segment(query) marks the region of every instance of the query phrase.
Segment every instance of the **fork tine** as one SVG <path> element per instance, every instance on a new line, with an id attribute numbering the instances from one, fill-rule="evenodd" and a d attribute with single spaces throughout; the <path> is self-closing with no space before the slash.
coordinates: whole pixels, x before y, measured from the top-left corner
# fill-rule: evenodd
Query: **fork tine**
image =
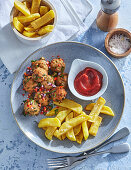
<path id="1" fill-rule="evenodd" d="M 61 160 L 47 160 L 48 163 L 56 163 L 63 162 L 67 162 L 67 160 L 65 159 Z"/>
<path id="2" fill-rule="evenodd" d="M 49 169 L 56 168 L 63 168 L 68 166 L 66 165 L 61 165 L 57 166 L 58 165 L 54 166 L 50 166 L 48 167 Z"/>
<path id="3" fill-rule="evenodd" d="M 48 166 L 61 165 L 66 165 L 66 163 L 64 163 L 60 162 L 60 163 L 55 164 L 57 163 L 48 163 Z"/>

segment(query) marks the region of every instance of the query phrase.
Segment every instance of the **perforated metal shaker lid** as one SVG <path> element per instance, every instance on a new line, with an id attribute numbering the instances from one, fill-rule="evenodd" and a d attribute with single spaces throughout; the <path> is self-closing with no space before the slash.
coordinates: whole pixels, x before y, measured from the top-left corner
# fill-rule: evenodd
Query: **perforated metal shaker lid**
<path id="1" fill-rule="evenodd" d="M 101 0 L 101 7 L 104 12 L 108 14 L 112 14 L 116 12 L 119 8 L 120 6 L 121 0 Z"/>

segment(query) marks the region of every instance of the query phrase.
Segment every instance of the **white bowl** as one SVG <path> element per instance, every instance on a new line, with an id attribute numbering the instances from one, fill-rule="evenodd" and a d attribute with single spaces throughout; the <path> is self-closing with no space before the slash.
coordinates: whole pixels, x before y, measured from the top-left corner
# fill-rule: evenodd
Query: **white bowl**
<path id="1" fill-rule="evenodd" d="M 10 23 L 12 28 L 18 39 L 22 42 L 26 44 L 31 45 L 41 44 L 41 43 L 43 44 L 47 42 L 51 36 L 55 28 L 57 21 L 57 14 L 55 9 L 53 5 L 47 0 L 43 0 L 41 1 L 42 5 L 46 4 L 44 5 L 49 6 L 49 8 L 53 10 L 55 14 L 54 22 L 53 26 L 54 24 L 54 28 L 53 31 L 44 35 L 34 38 L 27 37 L 22 34 L 16 30 L 13 24 L 13 17 L 16 16 L 17 12 L 17 11 L 14 6 L 12 9 L 10 15 Z M 24 0 L 18 0 L 22 2 Z"/>
<path id="2" fill-rule="evenodd" d="M 83 100 L 93 100 L 100 97 L 105 92 L 108 85 L 108 77 L 106 72 L 103 67 L 96 63 L 92 62 L 79 59 L 75 59 L 72 63 L 68 78 L 68 85 L 71 92 L 77 97 Z M 103 75 L 102 86 L 99 92 L 96 94 L 92 96 L 84 96 L 80 94 L 75 90 L 74 86 L 74 82 L 75 78 L 79 72 L 85 69 L 86 67 L 90 67 L 95 69 L 97 70 Z"/>

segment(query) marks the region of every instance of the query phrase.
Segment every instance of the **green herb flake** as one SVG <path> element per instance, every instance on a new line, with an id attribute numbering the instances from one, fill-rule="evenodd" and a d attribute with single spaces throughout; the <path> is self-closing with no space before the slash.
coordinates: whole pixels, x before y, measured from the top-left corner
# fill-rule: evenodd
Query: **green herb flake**
<path id="1" fill-rule="evenodd" d="M 61 71 L 63 73 L 65 68 L 62 66 Z"/>
<path id="2" fill-rule="evenodd" d="M 58 109 L 55 110 L 55 115 L 59 114 L 58 113 Z"/>

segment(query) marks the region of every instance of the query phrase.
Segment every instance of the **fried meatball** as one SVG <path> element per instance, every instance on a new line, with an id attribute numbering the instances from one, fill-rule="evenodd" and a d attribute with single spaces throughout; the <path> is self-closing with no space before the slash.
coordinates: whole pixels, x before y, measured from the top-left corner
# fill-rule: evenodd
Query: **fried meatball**
<path id="1" fill-rule="evenodd" d="M 41 59 L 36 61 L 33 61 L 32 64 L 32 68 L 35 69 L 38 67 L 43 68 L 43 69 L 48 71 L 48 65 L 44 57 L 41 57 Z"/>
<path id="2" fill-rule="evenodd" d="M 58 102 L 59 101 L 60 102 L 64 99 L 65 99 L 67 93 L 65 89 L 59 86 L 57 86 L 57 87 L 52 89 L 51 92 L 51 96 L 53 101 L 57 101 Z"/>
<path id="3" fill-rule="evenodd" d="M 56 59 L 53 59 L 51 62 L 50 67 L 51 65 L 51 70 L 54 72 L 64 72 L 65 66 L 65 65 L 64 61 L 60 58 Z"/>
<path id="4" fill-rule="evenodd" d="M 56 85 L 59 86 L 64 86 L 62 87 L 67 88 L 68 80 L 68 74 L 66 73 L 62 73 L 59 75 L 58 76 L 56 80 Z"/>
<path id="5" fill-rule="evenodd" d="M 29 99 L 25 102 L 24 107 L 25 114 L 28 114 L 33 116 L 34 115 L 38 115 L 40 110 L 39 104 L 34 100 L 29 100 Z"/>
<path id="6" fill-rule="evenodd" d="M 43 106 L 47 106 L 49 103 L 49 96 L 45 93 L 47 92 L 38 92 L 36 93 L 35 94 L 34 99 Z"/>
<path id="7" fill-rule="evenodd" d="M 47 89 L 53 89 L 51 88 L 55 87 L 54 82 L 54 78 L 49 75 L 47 75 L 44 81 L 41 82 L 41 86 L 42 84 L 44 88 Z"/>
<path id="8" fill-rule="evenodd" d="M 37 84 L 32 78 L 32 76 L 27 76 L 29 77 L 25 77 L 24 81 L 23 79 L 23 84 L 24 90 L 30 93 L 32 93 L 34 89 L 37 85 Z"/>
<path id="9" fill-rule="evenodd" d="M 42 82 L 44 80 L 48 73 L 47 70 L 42 69 L 44 68 L 37 67 L 39 68 L 34 69 L 32 76 L 33 80 L 37 82 Z"/>

